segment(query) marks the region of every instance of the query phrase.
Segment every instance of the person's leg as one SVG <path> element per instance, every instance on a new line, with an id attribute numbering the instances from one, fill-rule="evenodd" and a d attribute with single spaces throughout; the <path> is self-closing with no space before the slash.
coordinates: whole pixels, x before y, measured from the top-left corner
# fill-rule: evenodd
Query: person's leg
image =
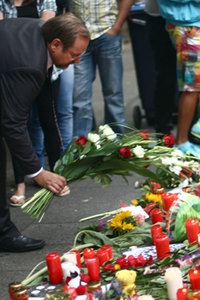
<path id="1" fill-rule="evenodd" d="M 93 120 L 92 97 L 92 82 L 94 81 L 96 68 L 95 67 L 95 62 L 92 55 L 92 45 L 93 41 L 91 41 L 87 50 L 81 57 L 81 62 L 74 65 L 74 83 L 73 100 L 74 122 L 73 128 L 74 128 L 73 136 L 86 136 L 92 130 L 93 126 Z"/>
<path id="2" fill-rule="evenodd" d="M 187 140 L 188 142 L 188 134 L 190 127 L 195 111 L 198 99 L 199 93 L 200 92 L 183 92 L 180 97 L 179 102 L 178 116 L 177 135 L 176 141 L 177 145 L 184 144 Z"/>
<path id="3" fill-rule="evenodd" d="M 75 66 L 71 65 L 60 74 L 60 82 L 58 94 L 58 102 L 57 115 L 58 123 L 62 139 L 62 141 L 64 149 L 66 149 L 71 141 L 73 136 L 73 98 L 74 76 L 74 67 Z"/>
<path id="4" fill-rule="evenodd" d="M 121 41 L 122 43 L 121 34 L 117 36 L 112 36 L 108 34 L 105 34 L 95 40 L 95 54 L 97 61 L 99 69 L 105 106 L 105 123 L 111 123 L 115 122 L 123 124 L 125 123 L 124 109 L 123 88 L 123 68 L 121 50 Z M 111 126 L 115 131 L 120 133 L 124 132 L 124 127 L 115 125 L 117 126 Z"/>
<path id="5" fill-rule="evenodd" d="M 6 151 L 2 136 L 0 134 L 0 158 L 1 156 L 0 163 L 0 242 L 6 237 L 9 235 L 10 237 L 17 236 L 20 234 L 18 230 L 15 226 L 11 221 L 10 218 L 9 205 L 6 198 Z"/>
<path id="6" fill-rule="evenodd" d="M 176 99 L 178 96 L 177 90 L 176 69 L 176 52 L 175 48 L 172 44 L 172 42 L 166 29 L 165 22 L 163 18 L 159 16 L 153 16 L 147 15 L 146 26 L 152 50 L 156 71 L 156 81 L 154 97 L 155 111 L 155 128 L 156 132 L 166 134 L 170 134 L 172 127 L 172 114 L 174 109 L 176 105 Z"/>
<path id="7" fill-rule="evenodd" d="M 44 137 L 45 149 L 46 150 L 50 169 L 53 170 L 54 165 L 57 160 L 59 159 L 62 152 L 62 143 L 60 134 L 57 122 L 56 113 L 55 93 L 53 92 L 53 88 L 50 79 L 46 79 L 46 81 L 37 99 L 38 106 L 38 110 L 40 123 L 44 133 Z M 54 86 L 57 90 L 56 84 L 57 83 L 53 83 Z"/>
<path id="8" fill-rule="evenodd" d="M 40 124 L 39 116 L 38 111 L 38 105 L 37 101 L 34 101 L 31 108 L 28 125 L 29 133 L 32 142 L 33 148 L 34 150 L 37 155 L 40 162 L 41 166 L 45 167 L 44 148 L 44 136 L 42 128 Z"/>

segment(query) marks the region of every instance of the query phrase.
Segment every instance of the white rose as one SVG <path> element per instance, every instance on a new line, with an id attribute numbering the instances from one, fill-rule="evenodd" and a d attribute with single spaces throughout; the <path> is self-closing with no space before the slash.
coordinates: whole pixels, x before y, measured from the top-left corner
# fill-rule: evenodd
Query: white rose
<path id="1" fill-rule="evenodd" d="M 112 130 L 110 126 L 106 124 L 107 125 L 103 125 L 99 126 L 99 132 L 102 137 L 106 137 L 109 140 L 115 140 L 117 138 L 117 134 Z"/>
<path id="2" fill-rule="evenodd" d="M 100 140 L 100 136 L 98 134 L 94 133 L 88 133 L 88 140 L 93 143 L 99 143 Z"/>
<path id="3" fill-rule="evenodd" d="M 137 146 L 133 149 L 133 153 L 134 153 L 136 157 L 141 158 L 143 158 L 145 153 L 144 147 L 143 149 L 139 144 L 138 146 Z"/>

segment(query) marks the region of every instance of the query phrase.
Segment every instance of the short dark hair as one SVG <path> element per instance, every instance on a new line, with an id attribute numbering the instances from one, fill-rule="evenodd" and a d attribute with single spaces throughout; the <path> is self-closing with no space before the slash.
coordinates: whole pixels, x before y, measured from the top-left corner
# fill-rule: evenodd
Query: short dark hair
<path id="1" fill-rule="evenodd" d="M 90 39 L 90 35 L 88 30 L 82 20 L 76 17 L 74 14 L 70 13 L 65 13 L 67 14 L 60 15 L 52 18 L 45 22 L 42 26 L 42 32 L 45 39 L 46 43 L 50 43 L 53 39 L 57 38 L 60 39 L 64 46 L 64 50 L 72 46 L 78 36 L 81 36 Z"/>

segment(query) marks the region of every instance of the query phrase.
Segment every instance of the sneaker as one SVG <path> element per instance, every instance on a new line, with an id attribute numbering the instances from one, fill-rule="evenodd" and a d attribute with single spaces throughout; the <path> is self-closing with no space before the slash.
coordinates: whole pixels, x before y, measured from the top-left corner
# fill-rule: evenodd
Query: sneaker
<path id="1" fill-rule="evenodd" d="M 200 138 L 200 119 L 192 126 L 191 131 L 191 135 L 192 135 L 198 138 L 199 140 Z"/>
<path id="2" fill-rule="evenodd" d="M 188 141 L 179 145 L 175 145 L 176 148 L 180 150 L 183 154 L 194 156 L 196 157 L 200 157 L 200 146 L 194 144 Z"/>

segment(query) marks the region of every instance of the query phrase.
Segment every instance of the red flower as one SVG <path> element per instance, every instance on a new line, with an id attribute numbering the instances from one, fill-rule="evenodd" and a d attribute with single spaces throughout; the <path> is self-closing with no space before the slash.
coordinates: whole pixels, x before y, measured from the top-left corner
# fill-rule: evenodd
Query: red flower
<path id="1" fill-rule="evenodd" d="M 88 141 L 86 137 L 84 136 L 80 136 L 78 139 L 77 137 L 76 144 L 81 144 L 79 145 L 85 146 L 85 145 L 87 142 Z"/>
<path id="2" fill-rule="evenodd" d="M 103 266 L 104 271 L 109 271 L 114 272 L 115 270 L 114 266 L 110 263 L 108 264 Z"/>
<path id="3" fill-rule="evenodd" d="M 79 295 L 84 295 L 87 291 L 87 286 L 80 285 L 80 287 L 79 285 L 76 289 L 76 293 Z"/>
<path id="4" fill-rule="evenodd" d="M 129 147 L 123 147 L 124 148 L 120 148 L 118 151 L 119 154 L 124 158 L 130 158 L 131 156 L 131 151 Z"/>
<path id="5" fill-rule="evenodd" d="M 163 141 L 165 146 L 169 147 L 173 147 L 175 143 L 175 140 L 173 134 L 165 134 L 163 137 Z"/>
<path id="6" fill-rule="evenodd" d="M 150 138 L 149 132 L 147 130 L 143 130 L 139 132 L 139 135 L 145 140 L 149 140 Z"/>

